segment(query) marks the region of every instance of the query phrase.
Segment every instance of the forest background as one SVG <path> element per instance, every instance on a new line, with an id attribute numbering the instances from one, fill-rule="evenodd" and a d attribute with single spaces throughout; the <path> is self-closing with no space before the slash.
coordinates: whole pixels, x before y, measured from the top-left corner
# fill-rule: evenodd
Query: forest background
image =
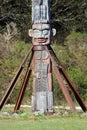
<path id="1" fill-rule="evenodd" d="M 74 83 L 75 84 L 77 89 L 81 96 L 85 101 L 87 104 L 87 50 L 87 0 L 51 0 L 51 23 L 52 27 L 56 28 L 57 32 L 56 36 L 54 38 L 52 43 L 52 47 L 54 50 L 57 56 L 61 61 L 71 79 Z M 31 1 L 29 0 L 0 0 L 0 101 L 8 87 L 18 68 L 22 60 L 26 54 L 32 44 L 32 40 L 31 39 L 28 35 L 28 29 L 32 28 L 31 15 Z M 16 86 L 7 103 L 13 104 L 15 101 L 18 95 L 23 79 L 24 74 L 26 69 L 26 65 L 25 64 L 25 68 L 16 85 Z M 60 89 L 54 76 L 53 75 L 54 80 L 54 84 L 55 104 L 62 104 L 64 103 L 64 99 Z M 31 78 L 27 88 L 23 102 L 23 104 L 30 104 L 31 97 L 32 91 L 32 76 Z M 72 94 L 73 100 L 74 98 Z"/>

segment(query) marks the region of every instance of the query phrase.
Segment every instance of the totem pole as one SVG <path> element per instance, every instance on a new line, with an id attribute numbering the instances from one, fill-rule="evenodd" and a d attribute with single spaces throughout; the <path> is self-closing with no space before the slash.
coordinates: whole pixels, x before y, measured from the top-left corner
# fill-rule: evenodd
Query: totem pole
<path id="1" fill-rule="evenodd" d="M 55 36 L 56 31 L 55 29 L 51 29 L 50 22 L 50 0 L 32 0 L 32 29 L 29 30 L 29 36 L 33 37 L 32 38 L 32 42 L 34 47 L 34 53 L 32 65 L 33 75 L 33 87 L 32 104 L 32 109 L 33 111 L 37 111 L 41 113 L 53 113 L 53 94 L 52 77 L 52 69 L 50 57 L 48 56 L 48 52 L 44 49 L 44 45 L 49 45 L 51 43 L 51 39 L 54 34 Z"/>
<path id="2" fill-rule="evenodd" d="M 11 94 L 20 75 L 29 56 L 30 56 L 30 59 L 29 59 L 27 68 L 21 88 L 15 105 L 14 112 L 17 112 L 19 109 L 21 105 L 24 95 L 27 85 L 28 87 L 28 82 L 30 78 L 31 73 L 32 71 L 33 79 L 33 84 L 32 101 L 31 99 L 32 105 L 32 111 L 36 112 L 39 114 L 53 114 L 54 110 L 53 109 L 53 92 L 52 73 L 52 69 L 54 73 L 58 82 L 60 88 L 67 102 L 70 107 L 71 110 L 74 114 L 76 111 L 76 109 L 68 89 L 70 89 L 74 95 L 77 101 L 81 107 L 84 112 L 86 112 L 87 111 L 87 107 L 86 106 L 82 100 L 76 88 L 71 81 L 65 70 L 60 61 L 53 50 L 50 45 L 51 43 L 52 37 L 56 34 L 56 30 L 51 28 L 50 23 L 50 0 L 32 0 L 32 29 L 29 30 L 29 36 L 31 36 L 33 45 L 32 46 L 25 57 L 24 58 L 18 69 L 9 86 L 0 103 L 0 110 L 2 109 L 4 105 L 7 101 Z M 67 83 L 68 87 L 66 87 L 63 81 L 65 80 Z"/>

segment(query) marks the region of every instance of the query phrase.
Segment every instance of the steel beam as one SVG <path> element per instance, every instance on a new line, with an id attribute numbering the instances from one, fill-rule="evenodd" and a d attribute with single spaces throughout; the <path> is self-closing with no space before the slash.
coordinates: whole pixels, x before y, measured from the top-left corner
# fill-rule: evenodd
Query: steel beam
<path id="1" fill-rule="evenodd" d="M 14 112 L 17 112 L 17 109 L 18 111 L 21 105 L 21 103 L 23 99 L 26 88 L 31 74 L 31 70 L 30 67 L 33 56 L 33 50 L 32 52 L 29 63 L 27 69 L 23 82 L 19 95 L 14 109 Z"/>
<path id="2" fill-rule="evenodd" d="M 62 73 L 68 84 L 74 95 L 77 101 L 81 107 L 84 112 L 86 112 L 87 111 L 87 107 L 86 106 L 82 100 L 80 96 L 75 87 L 71 81 L 64 68 L 62 67 L 59 69 L 61 73 Z"/>
<path id="3" fill-rule="evenodd" d="M 28 69 L 25 76 L 22 87 L 21 88 L 17 101 L 14 109 L 14 112 L 17 112 L 17 109 L 18 111 L 21 105 L 21 103 L 23 99 L 24 95 L 28 82 L 29 78 L 31 74 L 31 69 L 29 67 Z"/>
<path id="4" fill-rule="evenodd" d="M 72 100 L 67 88 L 64 84 L 62 80 L 61 76 L 57 67 L 54 60 L 49 51 L 46 45 L 45 47 L 49 55 L 52 62 L 52 68 L 53 70 L 59 85 L 63 93 L 65 98 L 71 109 L 74 114 L 76 111 L 75 106 Z"/>
<path id="5" fill-rule="evenodd" d="M 79 104 L 84 112 L 86 112 L 87 111 L 87 107 L 86 106 L 82 100 L 78 92 L 77 91 L 75 86 L 71 81 L 64 68 L 62 64 L 56 55 L 54 51 L 51 46 L 48 46 L 49 49 L 52 57 L 55 59 L 56 63 L 57 65 L 58 63 L 58 67 L 60 72 L 63 76 L 67 82 L 76 99 Z"/>
<path id="6" fill-rule="evenodd" d="M 33 47 L 32 46 L 23 60 L 19 68 L 18 69 L 18 70 L 15 75 L 10 84 L 7 90 L 2 99 L 0 103 L 0 111 L 2 109 L 4 105 L 7 101 L 9 97 L 15 86 L 16 82 L 20 75 L 24 67 L 24 65 L 27 59 L 31 52 Z"/>

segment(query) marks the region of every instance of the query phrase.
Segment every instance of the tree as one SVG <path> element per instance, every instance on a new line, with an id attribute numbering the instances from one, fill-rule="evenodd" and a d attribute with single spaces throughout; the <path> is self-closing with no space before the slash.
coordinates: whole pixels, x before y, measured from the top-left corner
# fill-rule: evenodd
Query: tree
<path id="1" fill-rule="evenodd" d="M 5 28 L 8 23 L 12 22 L 12 21 L 16 23 L 19 31 L 23 37 L 27 37 L 24 35 L 27 35 L 28 28 L 30 28 L 31 22 L 30 17 L 31 19 L 31 7 L 30 0 L 24 0 L 26 1 L 22 0 L 21 1 L 17 0 L 13 1 L 15 0 L 5 0 L 1 2 L 0 19 L 0 25 L 2 32 L 4 27 Z"/>
<path id="2" fill-rule="evenodd" d="M 51 14 L 52 14 L 51 16 L 54 21 L 59 22 L 63 24 L 71 26 L 70 28 L 72 28 L 72 24 L 74 28 L 74 29 L 78 29 L 81 28 L 81 30 L 84 30 L 82 31 L 86 30 L 87 32 L 87 13 L 86 15 L 87 7 L 87 2 L 85 0 L 81 1 L 83 0 L 72 0 L 68 1 L 64 0 L 60 1 L 62 0 L 56 0 L 56 4 L 55 1 L 51 0 L 51 7 L 52 5 L 51 10 Z M 85 24 L 86 22 L 86 27 L 84 26 Z M 82 25 L 82 29 L 81 27 Z"/>
<path id="3" fill-rule="evenodd" d="M 69 0 L 71 1 L 65 0 L 51 0 L 51 18 L 52 26 L 53 26 L 57 29 L 57 33 L 59 30 L 61 35 L 61 33 L 66 33 L 66 34 L 72 30 L 72 29 L 78 31 L 87 31 L 87 1 L 85 0 Z M 0 26 L 1 30 L 5 27 L 6 23 L 8 23 L 14 21 L 17 25 L 19 32 L 21 32 L 22 37 L 25 38 L 27 36 L 27 32 L 28 28 L 31 28 L 31 0 L 12 0 L 1 0 L 0 11 Z M 60 31 L 63 30 L 62 32 Z"/>
<path id="4" fill-rule="evenodd" d="M 51 0 L 51 15 L 52 25 L 55 29 L 56 27 L 57 32 L 56 39 L 57 43 L 61 43 L 63 44 L 65 39 L 67 35 L 69 35 L 72 30 L 80 32 L 87 32 L 87 1 L 85 0 L 81 1 L 83 0 L 69 0 L 71 1 L 65 0 Z"/>

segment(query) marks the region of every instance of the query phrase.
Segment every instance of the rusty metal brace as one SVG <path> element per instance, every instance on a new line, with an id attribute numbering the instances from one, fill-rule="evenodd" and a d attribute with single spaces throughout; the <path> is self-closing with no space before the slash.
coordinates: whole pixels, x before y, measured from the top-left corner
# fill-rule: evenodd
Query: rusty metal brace
<path id="1" fill-rule="evenodd" d="M 60 72 L 62 74 L 66 81 L 67 81 L 68 85 L 72 91 L 78 103 L 79 103 L 80 106 L 80 105 L 83 111 L 86 112 L 87 111 L 87 108 L 86 106 L 82 100 L 78 92 L 77 92 L 75 85 L 74 86 L 69 77 L 67 74 L 64 68 L 62 65 L 60 61 L 57 57 L 54 51 L 53 51 L 53 49 L 51 48 L 51 46 L 46 47 L 47 51 L 48 51 L 52 61 L 53 61 L 53 64 L 55 64 L 56 63 L 56 65 L 54 65 L 53 69 L 55 71 L 55 75 Z M 49 51 L 49 49 L 51 50 Z M 57 61 L 55 62 L 55 60 Z M 55 66 L 58 65 L 58 66 Z M 58 72 L 57 72 L 58 69 Z M 56 59 L 54 60 L 54 59 Z M 59 67 L 57 68 L 57 67 Z M 55 69 L 55 70 L 54 69 Z M 58 75 L 57 76 L 58 76 Z"/>
<path id="2" fill-rule="evenodd" d="M 29 61 L 29 62 L 25 75 L 21 89 L 17 100 L 16 103 L 14 110 L 14 112 L 18 112 L 16 111 L 19 110 L 21 105 L 21 103 L 23 99 L 26 88 L 31 74 L 32 70 L 31 71 L 30 66 L 32 61 L 33 55 L 33 50 Z"/>
<path id="3" fill-rule="evenodd" d="M 18 70 L 15 75 L 10 84 L 7 90 L 2 99 L 0 103 L 0 111 L 2 109 L 4 105 L 7 101 L 11 93 L 15 87 L 15 85 L 24 67 L 24 65 L 26 62 L 26 61 L 30 54 L 33 48 L 33 46 L 32 46 L 25 57 L 24 58 L 19 68 L 18 69 Z"/>

